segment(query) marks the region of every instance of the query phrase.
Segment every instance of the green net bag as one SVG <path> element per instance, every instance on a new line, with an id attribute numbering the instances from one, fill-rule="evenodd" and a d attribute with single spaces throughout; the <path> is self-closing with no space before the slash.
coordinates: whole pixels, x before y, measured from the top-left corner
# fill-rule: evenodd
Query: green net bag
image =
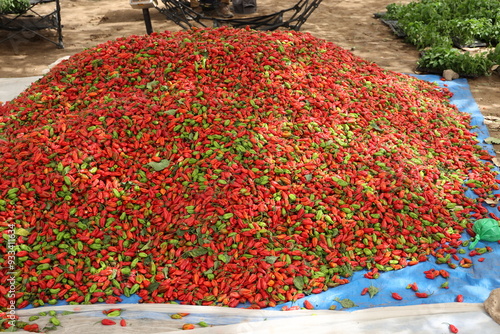
<path id="1" fill-rule="evenodd" d="M 473 249 L 480 240 L 494 242 L 500 240 L 500 228 L 499 224 L 496 220 L 492 219 L 481 219 L 474 222 L 473 229 L 476 235 L 472 240 L 471 244 L 469 245 L 469 249 Z"/>

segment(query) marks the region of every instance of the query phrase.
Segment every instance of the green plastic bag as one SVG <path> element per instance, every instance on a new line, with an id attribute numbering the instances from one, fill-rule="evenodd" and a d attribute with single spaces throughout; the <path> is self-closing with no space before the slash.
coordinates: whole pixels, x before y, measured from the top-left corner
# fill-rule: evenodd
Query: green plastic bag
<path id="1" fill-rule="evenodd" d="M 476 235 L 472 240 L 471 244 L 469 245 L 469 249 L 474 249 L 476 245 L 480 240 L 494 242 L 500 240 L 500 227 L 498 221 L 491 219 L 481 219 L 474 222 L 473 229 Z"/>

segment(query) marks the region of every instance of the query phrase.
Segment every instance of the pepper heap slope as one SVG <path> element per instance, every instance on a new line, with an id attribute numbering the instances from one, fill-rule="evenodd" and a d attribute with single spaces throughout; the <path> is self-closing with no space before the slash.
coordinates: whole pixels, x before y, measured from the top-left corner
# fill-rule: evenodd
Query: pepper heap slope
<path id="1" fill-rule="evenodd" d="M 367 269 L 367 278 L 422 261 L 432 254 L 439 256 L 460 244 L 460 233 L 476 218 L 487 217 L 480 201 L 497 188 L 492 165 L 479 159 L 491 159 L 477 144 L 467 116 L 448 103 L 449 93 L 432 84 L 382 69 L 332 44 L 301 32 L 262 32 L 222 28 L 126 37 L 83 51 L 62 63 L 11 102 L 0 107 L 0 223 L 4 238 L 9 239 L 9 224 L 15 225 L 18 308 L 63 300 L 75 303 L 118 302 L 121 295 L 138 294 L 144 302 L 179 301 L 190 304 L 235 306 L 247 302 L 254 307 L 267 307 L 347 283 L 353 271 Z M 464 182 L 475 188 L 479 201 L 464 196 Z M 7 273 L 8 255 L 4 255 L 2 268 Z M 8 302 L 0 296 L 2 307 Z M 1 245 L 5 254 L 9 245 Z"/>

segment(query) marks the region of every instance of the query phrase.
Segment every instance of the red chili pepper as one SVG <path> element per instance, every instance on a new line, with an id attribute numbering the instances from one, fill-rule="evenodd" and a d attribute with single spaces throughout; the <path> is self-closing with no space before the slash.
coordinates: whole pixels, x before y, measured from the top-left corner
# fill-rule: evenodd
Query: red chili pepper
<path id="1" fill-rule="evenodd" d="M 108 319 L 102 319 L 101 322 L 102 325 L 116 325 L 116 322 L 112 320 Z"/>
<path id="2" fill-rule="evenodd" d="M 473 266 L 473 264 L 471 263 L 464 263 L 461 261 L 462 263 L 459 265 L 464 268 L 469 268 Z"/>
<path id="3" fill-rule="evenodd" d="M 402 296 L 395 292 L 392 293 L 392 298 L 396 299 L 397 300 L 401 300 L 403 299 Z"/>
<path id="4" fill-rule="evenodd" d="M 430 294 L 422 292 L 416 292 L 415 295 L 419 298 L 427 298 L 431 295 Z"/>
<path id="5" fill-rule="evenodd" d="M 21 309 L 22 308 L 24 308 L 28 306 L 30 302 L 28 300 L 24 300 L 24 301 L 20 303 L 18 307 Z"/>
<path id="6" fill-rule="evenodd" d="M 368 293 L 369 289 L 370 288 L 366 287 L 362 290 L 361 295 L 365 296 L 363 295 L 366 295 Z"/>
<path id="7" fill-rule="evenodd" d="M 23 257 L 28 255 L 28 252 L 26 251 L 18 251 L 16 255 L 19 257 Z"/>
<path id="8" fill-rule="evenodd" d="M 456 296 L 456 300 L 454 301 L 459 302 L 463 302 L 464 300 L 464 296 L 460 294 Z"/>
<path id="9" fill-rule="evenodd" d="M 314 308 L 314 307 L 310 301 L 306 300 L 304 302 L 304 307 L 309 310 L 313 310 Z"/>
<path id="10" fill-rule="evenodd" d="M 483 257 L 479 258 L 478 257 L 478 262 L 482 262 L 486 259 Z"/>
<path id="11" fill-rule="evenodd" d="M 449 331 L 452 333 L 458 333 L 459 331 L 457 327 L 451 324 L 448 324 Z"/>
<path id="12" fill-rule="evenodd" d="M 24 330 L 28 332 L 40 332 L 40 329 L 38 324 L 34 323 L 35 324 L 28 324 L 23 327 L 23 331 Z"/>
<path id="13" fill-rule="evenodd" d="M 448 278 L 450 275 L 448 271 L 442 269 L 438 271 L 440 272 L 440 275 L 444 278 Z"/>
<path id="14" fill-rule="evenodd" d="M 120 326 L 125 327 L 127 326 L 127 323 L 125 319 L 121 319 L 120 322 Z"/>

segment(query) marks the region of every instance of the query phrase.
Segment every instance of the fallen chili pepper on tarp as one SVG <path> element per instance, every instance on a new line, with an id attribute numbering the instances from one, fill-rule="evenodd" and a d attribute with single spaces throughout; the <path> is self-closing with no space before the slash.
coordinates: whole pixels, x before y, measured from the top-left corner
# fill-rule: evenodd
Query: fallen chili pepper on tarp
<path id="1" fill-rule="evenodd" d="M 498 188 L 492 166 L 489 154 L 478 146 L 467 116 L 448 103 L 449 92 L 424 81 L 384 70 L 333 45 L 301 32 L 260 32 L 222 28 L 121 38 L 79 53 L 61 64 L 13 101 L 0 107 L 0 172 L 0 215 L 4 239 L 14 239 L 23 256 L 18 258 L 18 308 L 64 300 L 70 303 L 116 302 L 135 294 L 145 302 L 179 301 L 191 304 L 236 306 L 244 302 L 256 307 L 272 306 L 347 283 L 354 272 L 368 269 L 374 276 L 427 260 L 430 255 L 439 255 L 444 264 L 451 259 L 442 253 L 461 246 L 460 233 L 488 213 L 479 201 L 463 195 L 465 179 L 482 200 Z M 0 297 L 2 308 L 8 302 Z M 0 280 L 5 285 L 8 274 Z"/>

